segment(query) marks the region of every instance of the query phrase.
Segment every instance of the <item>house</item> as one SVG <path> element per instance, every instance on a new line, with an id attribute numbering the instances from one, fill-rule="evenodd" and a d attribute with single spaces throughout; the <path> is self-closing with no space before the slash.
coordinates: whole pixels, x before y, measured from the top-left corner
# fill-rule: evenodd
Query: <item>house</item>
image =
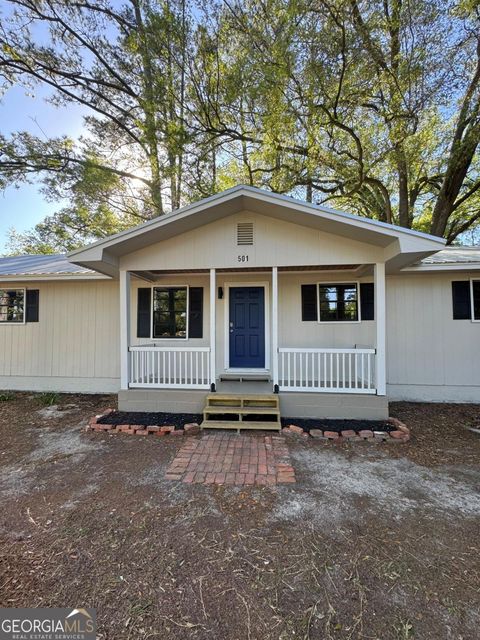
<path id="1" fill-rule="evenodd" d="M 199 412 L 208 392 L 227 390 L 279 393 L 282 415 L 289 417 L 384 418 L 388 413 L 388 400 L 480 402 L 480 248 L 445 247 L 442 239 L 246 186 L 238 186 L 63 256 L 25 256 L 0 259 L 0 389 L 78 392 L 118 392 L 120 410 Z"/>

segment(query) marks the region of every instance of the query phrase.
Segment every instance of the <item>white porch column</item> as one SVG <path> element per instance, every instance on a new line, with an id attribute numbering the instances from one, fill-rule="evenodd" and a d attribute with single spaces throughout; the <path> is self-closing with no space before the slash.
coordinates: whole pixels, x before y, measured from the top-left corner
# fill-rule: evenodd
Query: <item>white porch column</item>
<path id="1" fill-rule="evenodd" d="M 128 350 L 130 343 L 130 293 L 131 281 L 130 272 L 121 269 L 120 274 L 120 343 L 121 385 L 121 389 L 128 389 L 130 374 L 130 358 Z"/>
<path id="2" fill-rule="evenodd" d="M 376 328 L 376 383 L 377 395 L 386 396 L 386 298 L 385 275 L 385 263 L 375 263 L 374 268 L 374 283 L 375 295 L 374 299 Z"/>
<path id="3" fill-rule="evenodd" d="M 278 268 L 273 266 L 272 271 L 272 368 L 273 388 L 274 392 L 278 392 L 279 379 L 278 372 L 278 356 L 279 358 L 278 349 Z"/>
<path id="4" fill-rule="evenodd" d="M 216 273 L 215 269 L 210 269 L 210 380 L 211 390 L 214 391 L 216 382 Z"/>

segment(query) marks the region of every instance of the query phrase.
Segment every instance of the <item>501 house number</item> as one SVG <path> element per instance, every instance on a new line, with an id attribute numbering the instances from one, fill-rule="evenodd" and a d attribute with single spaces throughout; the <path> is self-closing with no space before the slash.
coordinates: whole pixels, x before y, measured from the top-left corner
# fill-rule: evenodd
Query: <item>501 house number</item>
<path id="1" fill-rule="evenodd" d="M 247 255 L 238 255 L 237 258 L 238 262 L 241 263 L 245 263 L 249 261 L 249 256 Z"/>

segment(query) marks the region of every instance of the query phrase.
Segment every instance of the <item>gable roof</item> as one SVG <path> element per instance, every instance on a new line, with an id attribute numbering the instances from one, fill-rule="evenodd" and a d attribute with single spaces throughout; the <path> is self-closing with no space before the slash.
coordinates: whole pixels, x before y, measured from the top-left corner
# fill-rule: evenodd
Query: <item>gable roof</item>
<path id="1" fill-rule="evenodd" d="M 253 187 L 240 185 L 146 222 L 138 226 L 101 240 L 68 254 L 71 261 L 113 276 L 118 273 L 118 258 L 146 246 L 175 236 L 241 211 L 249 211 L 309 227 L 385 248 L 396 243 L 397 249 L 392 248 L 389 260 L 391 268 L 401 268 L 437 251 L 445 244 L 445 240 L 423 233 L 351 214 L 324 206 L 308 203 Z M 403 259 L 398 258 L 403 254 Z"/>
<path id="2" fill-rule="evenodd" d="M 66 255 L 62 254 L 52 254 L 48 255 L 25 255 L 0 258 L 0 277 L 4 280 L 11 280 L 21 277 L 28 277 L 37 278 L 40 276 L 46 279 L 53 279 L 58 276 L 67 277 L 99 277 L 95 271 L 73 263 L 69 261 Z"/>

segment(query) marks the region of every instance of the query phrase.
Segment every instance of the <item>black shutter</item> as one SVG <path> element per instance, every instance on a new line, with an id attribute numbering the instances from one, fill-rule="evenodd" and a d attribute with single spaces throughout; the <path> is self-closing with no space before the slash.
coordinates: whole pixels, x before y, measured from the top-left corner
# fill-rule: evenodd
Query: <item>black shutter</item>
<path id="1" fill-rule="evenodd" d="M 25 315 L 26 322 L 39 322 L 39 290 L 28 289 L 26 292 L 26 317 Z"/>
<path id="2" fill-rule="evenodd" d="M 361 320 L 374 320 L 374 283 L 360 283 L 360 293 L 361 315 Z"/>
<path id="3" fill-rule="evenodd" d="M 480 280 L 476 280 L 472 282 L 473 294 L 473 307 L 474 315 L 473 320 L 480 320 Z"/>
<path id="4" fill-rule="evenodd" d="M 151 288 L 138 288 L 137 309 L 137 337 L 142 338 L 151 338 Z"/>
<path id="5" fill-rule="evenodd" d="M 314 284 L 310 285 L 301 285 L 302 316 L 302 321 L 317 321 L 318 317 L 317 310 L 317 285 Z"/>
<path id="6" fill-rule="evenodd" d="M 189 292 L 189 338 L 203 338 L 203 287 L 190 287 Z"/>
<path id="7" fill-rule="evenodd" d="M 471 306 L 470 283 L 469 281 L 452 281 L 452 291 L 453 313 L 453 320 L 467 319 L 471 319 Z"/>

